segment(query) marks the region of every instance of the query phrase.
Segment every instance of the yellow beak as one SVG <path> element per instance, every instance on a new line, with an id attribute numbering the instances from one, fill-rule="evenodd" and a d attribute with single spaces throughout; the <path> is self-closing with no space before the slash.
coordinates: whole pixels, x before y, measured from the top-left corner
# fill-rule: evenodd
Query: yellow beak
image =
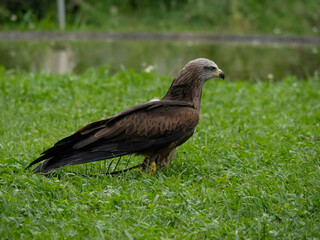
<path id="1" fill-rule="evenodd" d="M 216 77 L 218 77 L 224 79 L 225 76 L 223 71 L 220 69 L 219 68 L 218 73 L 213 73 L 212 75 Z"/>

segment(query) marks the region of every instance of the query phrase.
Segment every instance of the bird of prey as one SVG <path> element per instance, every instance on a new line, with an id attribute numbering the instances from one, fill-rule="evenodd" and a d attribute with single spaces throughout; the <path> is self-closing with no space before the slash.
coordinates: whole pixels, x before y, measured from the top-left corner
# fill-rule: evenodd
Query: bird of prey
<path id="1" fill-rule="evenodd" d="M 163 168 L 172 161 L 175 154 L 175 149 L 186 141 L 192 136 L 199 121 L 199 115 L 202 90 L 205 82 L 210 79 L 218 77 L 224 79 L 224 74 L 213 61 L 203 58 L 198 58 L 187 63 L 184 67 L 172 82 L 170 88 L 161 100 L 155 100 L 137 105 L 106 119 L 93 122 L 80 129 L 73 134 L 59 141 L 52 147 L 43 152 L 41 156 L 29 164 L 29 167 L 40 162 L 43 162 L 33 169 L 35 173 L 48 173 L 66 166 L 86 163 L 118 157 L 131 154 L 142 155 L 145 157 L 144 161 L 140 164 L 127 170 L 137 167 L 151 166 L 153 171 L 158 167 Z"/>

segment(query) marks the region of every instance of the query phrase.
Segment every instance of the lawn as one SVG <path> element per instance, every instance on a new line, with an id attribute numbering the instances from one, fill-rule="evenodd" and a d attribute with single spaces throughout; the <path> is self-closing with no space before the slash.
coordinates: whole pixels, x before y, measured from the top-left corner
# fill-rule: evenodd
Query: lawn
<path id="1" fill-rule="evenodd" d="M 114 75 L 110 75 L 107 67 L 96 71 L 90 70 L 80 75 L 60 75 L 27 73 L 22 71 L 11 71 L 0 68 L 0 239 L 159 239 L 163 238 L 190 239 L 275 239 L 320 239 L 320 81 L 317 75 L 304 79 L 289 77 L 277 82 L 259 82 L 210 80 L 206 83 L 203 93 L 200 122 L 193 137 L 178 149 L 178 153 L 172 166 L 151 176 L 135 171 L 116 176 L 104 176 L 104 161 L 84 166 L 63 169 L 50 176 L 36 175 L 24 168 L 43 151 L 60 139 L 72 133 L 84 124 L 110 116 L 133 105 L 164 95 L 172 79 L 147 73 L 136 73 L 126 69 Z M 72 174 L 73 170 L 97 175 L 93 177 Z M 141 160 L 132 156 L 131 162 Z"/>

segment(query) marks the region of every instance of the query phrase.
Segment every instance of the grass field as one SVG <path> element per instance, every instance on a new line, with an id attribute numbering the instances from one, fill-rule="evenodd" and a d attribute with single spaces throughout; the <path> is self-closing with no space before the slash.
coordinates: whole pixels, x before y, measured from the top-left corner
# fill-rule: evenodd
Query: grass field
<path id="1" fill-rule="evenodd" d="M 304 80 L 289 77 L 278 82 L 232 82 L 227 79 L 207 82 L 204 88 L 200 123 L 193 138 L 179 148 L 176 159 L 171 167 L 152 176 L 136 171 L 117 176 L 84 177 L 70 173 L 72 169 L 65 168 L 52 176 L 35 175 L 24 167 L 54 143 L 89 122 L 110 116 L 130 106 L 164 95 L 172 79 L 145 73 L 137 74 L 127 69 L 111 77 L 106 67 L 79 75 L 62 75 L 36 74 L 19 71 L 6 71 L 1 67 L 0 75 L 0 239 L 159 239 L 163 238 L 192 239 L 320 239 L 320 83 L 318 75 Z M 76 168 L 80 172 L 98 174 L 104 171 L 103 162 Z M 133 157 L 131 161 L 140 160 Z"/>

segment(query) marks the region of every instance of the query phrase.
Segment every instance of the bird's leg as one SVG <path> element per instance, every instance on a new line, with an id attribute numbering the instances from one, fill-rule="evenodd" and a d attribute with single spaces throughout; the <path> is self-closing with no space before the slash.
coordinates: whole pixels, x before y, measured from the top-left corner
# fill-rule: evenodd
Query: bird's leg
<path id="1" fill-rule="evenodd" d="M 158 168 L 162 169 L 163 170 L 167 167 L 165 166 L 172 164 L 173 161 L 176 154 L 176 150 L 175 148 L 173 149 L 169 152 L 168 152 L 164 155 L 162 155 L 162 157 L 157 159 L 157 164 Z"/>
<path id="2" fill-rule="evenodd" d="M 176 155 L 176 149 L 175 148 L 171 150 L 167 158 L 167 164 L 172 164 L 173 161 Z"/>
<path id="3" fill-rule="evenodd" d="M 149 175 L 151 175 L 155 173 L 157 168 L 157 164 L 156 160 L 152 157 L 148 157 L 146 158 L 145 158 L 142 164 L 141 171 L 144 172 L 149 172 Z"/>
<path id="4" fill-rule="evenodd" d="M 157 166 L 155 161 L 152 161 L 149 168 L 149 175 L 151 175 L 155 173 L 156 171 L 156 166 Z"/>
<path id="5" fill-rule="evenodd" d="M 149 164 L 150 159 L 148 158 L 150 157 L 146 157 L 143 161 L 141 166 L 141 170 L 142 172 L 146 172 L 146 169 Z"/>

